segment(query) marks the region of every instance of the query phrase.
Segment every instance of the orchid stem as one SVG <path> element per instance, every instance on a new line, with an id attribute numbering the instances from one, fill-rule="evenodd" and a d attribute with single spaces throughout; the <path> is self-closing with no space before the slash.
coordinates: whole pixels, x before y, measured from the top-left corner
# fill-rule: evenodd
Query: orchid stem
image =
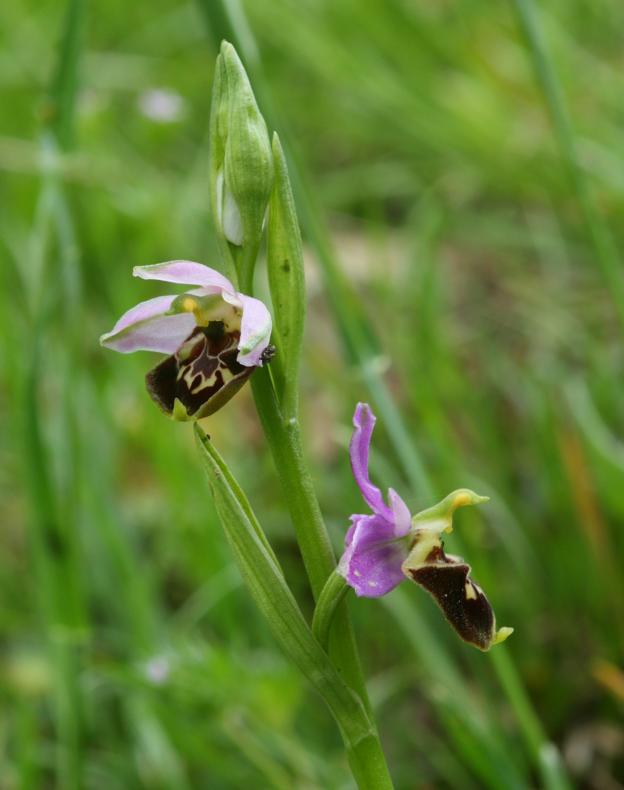
<path id="1" fill-rule="evenodd" d="M 393 786 L 372 717 L 364 708 L 363 699 L 358 697 L 349 686 L 349 677 L 320 649 L 279 569 L 258 537 L 261 527 L 257 523 L 250 505 L 227 466 L 202 430 L 196 426 L 196 432 L 218 513 L 242 574 L 258 606 L 266 618 L 283 650 L 315 686 L 334 714 L 342 735 L 350 768 L 360 790 L 392 790 Z"/>
<path id="2" fill-rule="evenodd" d="M 314 489 L 310 473 L 304 459 L 298 420 L 293 418 L 285 422 L 282 418 L 269 370 L 265 367 L 257 370 L 251 380 L 257 409 L 273 456 L 313 594 L 316 601 L 320 600 L 327 581 L 335 570 L 335 558 Z M 361 699 L 371 719 L 373 730 L 370 736 L 348 751 L 349 764 L 359 788 L 370 788 L 376 790 L 390 790 L 393 786 L 375 724 L 351 624 L 345 602 L 336 605 L 333 618 L 335 625 L 328 633 L 328 654 L 337 671 Z"/>
<path id="3" fill-rule="evenodd" d="M 273 458 L 293 525 L 314 599 L 318 600 L 328 579 L 336 568 L 336 560 L 314 489 L 312 479 L 304 458 L 299 425 L 297 417 L 298 387 L 295 379 L 289 400 L 288 418 L 285 418 L 270 371 L 265 366 L 257 368 L 251 380 L 256 406 Z M 333 618 L 336 624 L 327 634 L 327 653 L 335 669 L 349 688 L 361 701 L 370 719 L 371 727 L 366 737 L 354 744 L 345 740 L 350 767 L 359 787 L 374 790 L 387 790 L 393 786 L 375 724 L 351 624 L 346 605 L 337 605 Z M 228 248 L 235 269 L 238 286 L 245 294 L 253 295 L 253 275 L 261 238 L 247 237 L 242 245 Z"/>
<path id="4" fill-rule="evenodd" d="M 254 374 L 251 381 L 257 408 L 274 460 L 294 527 L 297 539 L 314 598 L 318 600 L 336 564 L 333 551 L 312 483 L 311 477 L 303 456 L 299 424 L 297 420 L 292 419 L 285 423 L 282 418 L 270 374 L 267 368 L 260 368 Z M 340 607 L 337 616 L 342 622 L 342 626 L 332 636 L 332 652 L 338 667 L 353 688 L 361 697 L 366 707 L 370 708 L 368 701 L 363 677 L 350 624 L 344 607 Z"/>
<path id="5" fill-rule="evenodd" d="M 328 579 L 335 569 L 336 561 L 303 452 L 299 424 L 295 417 L 284 420 L 269 370 L 265 367 L 257 370 L 251 380 L 257 409 L 271 450 L 293 523 L 304 564 L 315 600 L 319 599 Z M 332 638 L 328 633 L 331 656 L 340 672 L 344 674 L 346 680 L 359 695 L 370 714 L 370 707 L 354 636 L 345 607 L 340 607 L 337 616 L 341 624 Z M 239 273 L 239 286 L 248 293 L 253 293 L 250 261 L 255 260 L 258 249 L 257 245 L 248 245 L 235 256 L 236 266 Z"/>
<path id="6" fill-rule="evenodd" d="M 313 634 L 325 651 L 328 647 L 330 630 L 337 607 L 342 601 L 349 588 L 344 577 L 335 569 L 327 580 L 318 599 L 313 616 L 312 629 Z"/>

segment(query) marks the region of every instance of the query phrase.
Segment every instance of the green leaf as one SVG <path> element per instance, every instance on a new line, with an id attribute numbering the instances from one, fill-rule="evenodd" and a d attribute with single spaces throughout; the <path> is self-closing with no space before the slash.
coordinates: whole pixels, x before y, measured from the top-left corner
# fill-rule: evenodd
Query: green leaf
<path id="1" fill-rule="evenodd" d="M 258 607 L 268 622 L 272 632 L 283 651 L 298 667 L 323 698 L 337 721 L 348 750 L 354 749 L 362 742 L 374 736 L 374 730 L 359 697 L 345 684 L 312 634 L 289 588 L 244 494 L 205 433 L 195 425 L 197 440 L 214 498 L 216 509 L 242 575 Z"/>
<path id="2" fill-rule="evenodd" d="M 269 282 L 274 311 L 275 334 L 274 338 L 278 353 L 272 365 L 277 372 L 276 376 L 281 409 L 286 420 L 297 416 L 297 383 L 302 344 L 305 313 L 305 288 L 302 241 L 285 158 L 278 136 L 273 134 L 273 154 L 275 166 L 275 179 L 271 196 L 267 241 L 267 262 Z"/>

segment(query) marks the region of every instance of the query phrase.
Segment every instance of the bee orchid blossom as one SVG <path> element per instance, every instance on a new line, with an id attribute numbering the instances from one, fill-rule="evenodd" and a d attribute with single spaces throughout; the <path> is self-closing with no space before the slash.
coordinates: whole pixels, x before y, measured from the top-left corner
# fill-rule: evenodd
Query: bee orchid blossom
<path id="1" fill-rule="evenodd" d="M 359 403 L 356 408 L 353 419 L 354 429 L 350 446 L 351 465 L 355 480 L 372 514 L 355 514 L 351 516 L 351 526 L 345 537 L 345 550 L 339 563 L 338 572 L 360 597 L 380 597 L 391 591 L 406 577 L 418 583 L 430 593 L 449 622 L 463 640 L 482 650 L 486 650 L 507 638 L 514 629 L 504 628 L 497 630 L 494 612 L 484 592 L 470 577 L 470 567 L 460 557 L 445 554 L 441 535 L 452 531 L 453 513 L 458 507 L 482 503 L 488 500 L 467 489 L 456 490 L 436 505 L 412 517 L 405 503 L 393 489 L 389 490 L 386 503 L 380 489 L 371 482 L 368 471 L 369 451 L 376 418 L 367 404 Z"/>
<path id="2" fill-rule="evenodd" d="M 176 260 L 150 266 L 134 267 L 133 276 L 194 287 L 184 293 L 156 297 L 140 303 L 126 312 L 109 332 L 100 337 L 101 345 L 123 353 L 145 350 L 168 354 L 167 358 L 146 374 L 146 384 L 150 396 L 165 413 L 177 420 L 194 420 L 210 415 L 226 403 L 243 385 L 254 370 L 272 356 L 273 347 L 269 345 L 272 323 L 269 311 L 261 301 L 236 291 L 232 283 L 218 272 L 200 263 L 183 260 Z"/>

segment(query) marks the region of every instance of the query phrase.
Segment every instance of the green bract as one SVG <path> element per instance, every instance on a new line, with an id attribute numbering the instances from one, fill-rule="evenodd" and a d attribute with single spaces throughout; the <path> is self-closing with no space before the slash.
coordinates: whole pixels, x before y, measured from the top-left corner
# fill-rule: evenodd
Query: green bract
<path id="1" fill-rule="evenodd" d="M 267 266 L 269 282 L 275 317 L 275 343 L 277 347 L 277 356 L 275 369 L 281 408 L 285 419 L 297 417 L 297 385 L 305 316 L 305 289 L 302 240 L 285 158 L 278 136 L 273 136 L 273 149 L 275 165 L 275 180 L 271 196 L 267 238 Z"/>

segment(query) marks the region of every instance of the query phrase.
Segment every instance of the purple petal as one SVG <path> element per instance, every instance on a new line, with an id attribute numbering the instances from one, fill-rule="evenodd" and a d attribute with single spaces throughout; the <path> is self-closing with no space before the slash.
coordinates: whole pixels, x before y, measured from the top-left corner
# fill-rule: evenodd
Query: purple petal
<path id="1" fill-rule="evenodd" d="M 403 500 L 394 489 L 389 489 L 389 500 L 391 509 L 393 514 L 394 531 L 395 537 L 402 537 L 408 534 L 412 525 L 410 512 Z"/>
<path id="2" fill-rule="evenodd" d="M 358 403 L 353 417 L 354 430 L 349 449 L 352 469 L 355 480 L 366 502 L 376 514 L 383 516 L 386 520 L 391 521 L 393 517 L 392 511 L 384 502 L 380 489 L 371 483 L 368 473 L 369 451 L 372 434 L 376 419 L 367 403 Z"/>
<path id="3" fill-rule="evenodd" d="M 235 290 L 231 282 L 221 274 L 215 270 L 200 263 L 184 260 L 175 260 L 147 266 L 134 267 L 133 272 L 134 276 L 149 280 L 156 280 L 187 285 L 194 285 L 208 287 L 214 287 L 216 291 L 223 290 L 233 294 Z"/>
<path id="4" fill-rule="evenodd" d="M 339 564 L 338 570 L 359 597 L 381 597 L 395 588 L 405 577 L 401 567 L 408 554 L 407 541 L 396 539 L 396 525 L 380 515 L 363 516 L 356 515 L 352 517 L 352 526 L 347 535 L 350 540 Z"/>
<path id="5" fill-rule="evenodd" d="M 243 310 L 241 324 L 241 334 L 237 359 L 240 364 L 251 367 L 262 365 L 262 355 L 269 343 L 272 327 L 271 316 L 266 306 L 258 299 L 237 293 L 237 297 L 242 305 Z M 227 302 L 232 301 L 224 295 Z"/>
<path id="6" fill-rule="evenodd" d="M 129 353 L 139 350 L 149 350 L 169 354 L 174 353 L 189 335 L 195 326 L 195 319 L 192 313 L 165 315 L 176 297 L 171 295 L 154 298 L 140 303 L 125 313 L 117 322 L 111 331 L 101 336 L 100 341 L 101 345 L 123 353 Z"/>

